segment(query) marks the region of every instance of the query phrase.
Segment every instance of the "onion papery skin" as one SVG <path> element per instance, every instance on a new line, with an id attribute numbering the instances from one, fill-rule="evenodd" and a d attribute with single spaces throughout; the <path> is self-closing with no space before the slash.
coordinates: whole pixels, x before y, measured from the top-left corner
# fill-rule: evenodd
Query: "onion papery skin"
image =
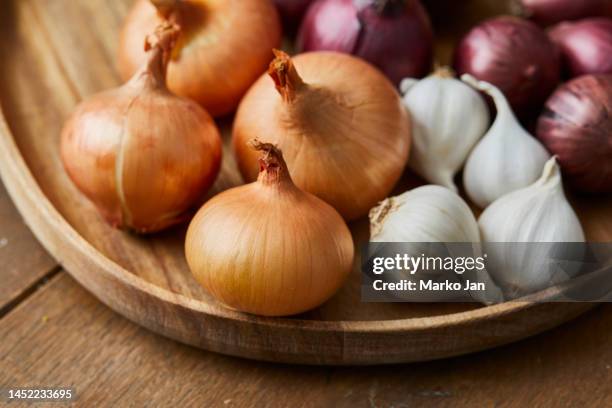
<path id="1" fill-rule="evenodd" d="M 565 70 L 571 77 L 589 74 L 612 74 L 612 19 L 606 18 L 593 18 L 572 22 L 561 23 L 548 33 L 552 40 L 560 49 Z"/>
<path id="2" fill-rule="evenodd" d="M 459 76 L 468 73 L 480 80 L 491 83 L 501 90 L 507 98 L 515 113 L 522 119 L 537 116 L 543 103 L 560 81 L 560 65 L 558 52 L 543 30 L 530 21 L 510 16 L 502 16 L 487 20 L 472 29 L 460 42 L 455 52 L 454 67 Z"/>
<path id="3" fill-rule="evenodd" d="M 61 158 L 67 173 L 81 192 L 90 199 L 105 219 L 113 226 L 141 233 L 152 233 L 186 220 L 205 193 L 212 185 L 219 171 L 222 153 L 220 136 L 212 117 L 193 101 L 175 95 L 168 91 L 163 81 L 164 70 L 158 72 L 145 65 L 130 81 L 121 87 L 97 94 L 79 104 L 64 126 L 61 135 Z"/>
<path id="4" fill-rule="evenodd" d="M 313 0 L 273 0 L 276 6 L 283 22 L 284 27 L 287 31 L 295 33 L 296 32 L 300 22 Z"/>
<path id="5" fill-rule="evenodd" d="M 433 58 L 433 35 L 429 18 L 419 0 L 387 0 L 388 6 L 385 12 L 378 10 L 375 1 L 331 0 L 318 0 L 311 5 L 302 23 L 298 38 L 298 49 L 302 51 L 335 51 L 351 54 L 364 59 L 377 67 L 397 86 L 401 80 L 407 77 L 421 78 L 430 72 Z"/>
<path id="6" fill-rule="evenodd" d="M 340 288 L 352 269 L 354 250 L 351 234 L 340 215 L 330 206 L 318 198 L 297 188 L 286 173 L 280 173 L 280 179 L 271 182 L 261 178 L 255 182 L 228 190 L 214 197 L 203 206 L 191 222 L 186 237 L 186 259 L 195 278 L 211 295 L 230 308 L 249 313 L 267 316 L 280 316 L 297 314 L 315 308 L 327 300 Z M 262 165 L 262 173 L 267 171 Z"/>
<path id="7" fill-rule="evenodd" d="M 522 13 L 539 24 L 546 26 L 569 20 L 576 20 L 588 17 L 603 16 L 612 16 L 612 1 L 608 0 L 518 0 Z"/>
<path id="8" fill-rule="evenodd" d="M 272 57 L 272 49 L 280 45 L 281 37 L 280 19 L 274 5 L 268 0 L 156 0 L 175 4 L 167 18 L 174 20 L 181 26 L 183 32 L 168 68 L 168 87 L 174 93 L 198 101 L 212 116 L 220 116 L 233 111 L 248 88 L 265 70 Z M 149 0 L 137 0 L 129 12 L 121 32 L 118 53 L 118 66 L 123 79 L 131 77 L 145 59 L 143 48 L 144 38 L 164 19 Z"/>
<path id="9" fill-rule="evenodd" d="M 565 179 L 578 191 L 598 193 L 605 192 L 612 192 L 612 75 L 587 75 L 576 78 L 557 89 L 547 102 L 544 111 L 538 121 L 537 136 L 552 154 L 556 155 Z"/>
<path id="10" fill-rule="evenodd" d="M 366 215 L 371 208 L 387 196 L 400 177 L 408 159 L 411 136 L 410 120 L 397 92 L 389 81 L 375 68 L 362 60 L 345 54 L 330 52 L 313 52 L 299 55 L 292 59 L 292 63 L 303 82 L 295 91 L 292 101 L 285 100 L 275 88 L 275 83 L 268 75 L 262 76 L 249 91 L 239 106 L 233 127 L 233 145 L 240 171 L 247 182 L 257 178 L 257 154 L 247 146 L 247 142 L 258 135 L 266 135 L 267 140 L 278 145 L 283 152 L 293 179 L 298 187 L 317 196 L 333 206 L 349 221 Z"/>

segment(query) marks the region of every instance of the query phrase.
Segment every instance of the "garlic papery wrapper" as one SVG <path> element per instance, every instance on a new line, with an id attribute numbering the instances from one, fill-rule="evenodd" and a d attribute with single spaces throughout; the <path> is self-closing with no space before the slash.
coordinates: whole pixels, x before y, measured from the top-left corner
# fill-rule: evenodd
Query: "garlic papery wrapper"
<path id="1" fill-rule="evenodd" d="M 547 162 L 539 180 L 527 187 L 508 194 L 491 204 L 480 216 L 479 223 L 481 234 L 491 265 L 489 271 L 493 277 L 510 297 L 543 289 L 568 278 L 579 271 L 565 270 L 563 274 L 545 270 L 546 257 L 550 256 L 550 251 L 542 251 L 541 247 L 536 245 L 498 245 L 495 243 L 552 243 L 585 242 L 585 237 L 579 219 L 565 197 L 559 167 L 554 156 Z M 563 251 L 563 244 L 554 247 L 555 251 Z"/>
<path id="2" fill-rule="evenodd" d="M 469 245 L 448 245 L 448 251 L 458 250 L 464 255 L 478 255 L 480 251 L 480 239 L 477 221 L 469 207 L 460 196 L 447 188 L 435 185 L 428 185 L 413 189 L 395 197 L 388 198 L 370 211 L 371 242 L 387 243 L 392 242 L 402 243 L 401 249 L 411 256 L 417 257 L 422 254 L 436 257 L 440 255 L 440 246 L 432 246 L 431 243 L 461 243 Z M 488 275 L 487 270 L 473 270 L 463 274 L 447 273 L 427 270 L 401 276 L 401 278 L 414 281 L 419 279 L 466 280 L 484 282 L 487 290 L 468 294 L 473 298 L 484 303 L 494 303 L 501 300 L 500 292 Z M 440 294 L 424 293 L 418 294 L 408 293 L 410 301 L 435 301 L 448 300 L 457 294 Z M 379 249 L 383 252 L 394 249 L 382 245 Z"/>
<path id="3" fill-rule="evenodd" d="M 457 191 L 453 178 L 464 163 L 473 147 L 486 131 L 490 121 L 488 108 L 481 95 L 472 88 L 454 77 L 449 68 L 441 68 L 422 80 L 406 79 L 400 84 L 404 104 L 412 116 L 413 142 L 409 164 L 412 169 L 430 183 L 441 185 Z"/>
<path id="4" fill-rule="evenodd" d="M 497 115 L 490 129 L 473 150 L 466 163 L 463 175 L 465 189 L 469 198 L 482 209 L 505 194 L 528 186 L 538 179 L 546 162 L 551 157 L 543 146 L 521 126 L 511 109 L 505 97 L 498 88 L 486 82 L 480 81 L 465 73 L 460 79 L 477 89 L 486 93 L 493 98 L 497 111 Z"/>

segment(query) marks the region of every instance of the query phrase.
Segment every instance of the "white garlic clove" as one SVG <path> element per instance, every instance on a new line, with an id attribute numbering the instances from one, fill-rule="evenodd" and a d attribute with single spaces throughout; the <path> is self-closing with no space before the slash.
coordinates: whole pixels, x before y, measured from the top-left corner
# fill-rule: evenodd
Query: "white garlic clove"
<path id="1" fill-rule="evenodd" d="M 483 136 L 489 124 L 489 116 L 488 109 L 483 99 L 474 89 L 455 78 L 449 68 L 441 68 L 431 75 L 419 81 L 414 79 L 404 79 L 400 85 L 403 95 L 403 103 L 410 112 L 413 122 L 413 142 L 409 164 L 412 169 L 430 183 L 441 185 L 457 191 L 453 178 L 464 163 L 476 142 Z"/>
<path id="2" fill-rule="evenodd" d="M 529 186 L 506 195 L 493 203 L 483 212 L 478 221 L 481 234 L 489 260 L 489 272 L 510 298 L 544 289 L 574 276 L 579 271 L 579 266 L 561 271 L 547 267 L 551 250 L 563 252 L 564 243 L 586 241 L 579 219 L 564 195 L 560 171 L 555 156 L 546 163 L 542 175 L 536 182 Z M 560 243 L 556 244 L 537 245 L 534 243 Z M 527 245 L 511 244 L 506 243 L 531 243 Z"/>
<path id="3" fill-rule="evenodd" d="M 490 129 L 473 150 L 467 160 L 463 174 L 464 184 L 468 196 L 478 207 L 483 208 L 504 195 L 521 188 L 527 187 L 538 179 L 546 162 L 550 156 L 540 142 L 523 129 L 513 113 L 503 93 L 497 88 L 489 83 L 477 80 L 469 74 L 464 74 L 461 79 L 473 87 L 486 93 L 493 98 L 497 111 L 497 115 Z"/>

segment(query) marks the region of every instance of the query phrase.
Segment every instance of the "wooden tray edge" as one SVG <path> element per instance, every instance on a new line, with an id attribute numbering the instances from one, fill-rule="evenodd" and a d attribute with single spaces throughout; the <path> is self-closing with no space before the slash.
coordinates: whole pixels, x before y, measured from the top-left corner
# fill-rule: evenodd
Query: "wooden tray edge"
<path id="1" fill-rule="evenodd" d="M 447 357 L 485 349 L 520 339 L 556 326 L 590 309 L 594 304 L 573 303 L 561 304 L 540 304 L 529 302 L 512 302 L 450 315 L 374 322 L 366 321 L 346 321 L 328 322 L 278 318 L 272 319 L 246 315 L 210 305 L 164 290 L 132 274 L 100 253 L 77 233 L 59 213 L 41 190 L 20 152 L 0 107 L 0 175 L 10 196 L 30 229 L 45 248 L 79 283 L 109 307 L 133 321 L 153 331 L 190 345 L 225 354 L 269 361 L 311 364 L 371 364 L 421 361 Z M 426 344 L 428 339 L 440 337 L 441 342 L 455 330 L 468 330 L 473 340 L 447 347 Z M 546 323 L 522 328 L 522 319 L 531 319 L 544 313 Z M 144 314 L 140 311 L 155 308 L 155 313 Z M 492 330 L 492 335 L 487 340 L 480 337 Z"/>

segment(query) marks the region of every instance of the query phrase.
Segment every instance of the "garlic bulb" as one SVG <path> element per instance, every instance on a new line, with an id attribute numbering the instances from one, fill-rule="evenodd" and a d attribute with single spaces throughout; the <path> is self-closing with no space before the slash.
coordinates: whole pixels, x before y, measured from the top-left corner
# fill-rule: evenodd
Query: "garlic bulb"
<path id="1" fill-rule="evenodd" d="M 549 256 L 550 251 L 543 251 L 541 247 L 533 243 L 584 242 L 585 238 L 579 219 L 565 197 L 559 167 L 554 156 L 546 164 L 540 179 L 530 186 L 508 194 L 491 204 L 482 214 L 479 219 L 479 225 L 483 241 L 488 243 L 485 248 L 492 266 L 489 271 L 495 280 L 509 293 L 523 293 L 543 289 L 570 277 L 573 273 L 567 270 L 565 276 L 542 267 L 547 263 L 545 256 Z M 496 243 L 522 243 L 528 242 L 530 245 L 501 245 Z"/>
<path id="2" fill-rule="evenodd" d="M 461 243 L 474 245 L 447 246 L 449 251 L 457 251 L 466 256 L 480 256 L 480 236 L 477 222 L 471 210 L 461 197 L 447 188 L 435 185 L 428 185 L 413 189 L 395 197 L 388 198 L 370 211 L 371 242 L 403 242 L 401 249 L 413 257 L 423 254 L 430 256 L 439 256 L 440 248 L 431 247 L 430 243 Z M 502 297 L 499 289 L 491 279 L 486 270 L 474 269 L 463 274 L 445 273 L 438 271 L 422 271 L 414 275 L 409 274 L 400 277 L 407 280 L 430 279 L 438 279 L 442 281 L 451 279 L 484 282 L 486 290 L 482 291 L 470 291 L 469 296 L 473 299 L 487 304 L 501 301 Z M 448 300 L 457 294 L 432 293 L 408 294 L 410 301 L 437 301 Z M 384 254 L 386 248 L 381 246 L 380 250 Z"/>
<path id="3" fill-rule="evenodd" d="M 489 206 L 481 215 L 479 219 L 479 224 L 483 240 L 487 242 L 585 242 L 584 234 L 577 216 L 564 195 L 560 171 L 555 156 L 546 163 L 541 177 L 534 183 L 526 188 L 518 190 L 499 199 Z"/>
<path id="4" fill-rule="evenodd" d="M 409 164 L 412 169 L 430 183 L 441 185 L 457 191 L 453 178 L 464 163 L 476 142 L 484 135 L 489 124 L 489 112 L 485 102 L 479 93 L 464 83 L 454 78 L 452 71 L 448 68 L 441 68 L 422 80 L 404 79 L 400 85 L 403 96 L 403 103 L 408 108 L 413 120 L 413 143 Z"/>
<path id="5" fill-rule="evenodd" d="M 413 189 L 395 197 L 391 197 L 386 199 L 370 211 L 371 242 L 480 242 L 477 222 L 472 212 L 465 202 L 456 194 L 447 188 L 434 185 L 428 185 Z"/>
<path id="6" fill-rule="evenodd" d="M 485 92 L 493 98 L 497 111 L 497 115 L 494 122 L 488 132 L 476 146 L 468 158 L 463 175 L 466 192 L 469 198 L 480 207 L 484 208 L 495 200 L 508 193 L 528 186 L 538 179 L 546 161 L 551 157 L 541 144 L 525 130 L 521 126 L 512 111 L 505 97 L 499 89 L 486 82 L 479 81 L 470 75 L 464 74 L 461 79 L 475 88 Z"/>

